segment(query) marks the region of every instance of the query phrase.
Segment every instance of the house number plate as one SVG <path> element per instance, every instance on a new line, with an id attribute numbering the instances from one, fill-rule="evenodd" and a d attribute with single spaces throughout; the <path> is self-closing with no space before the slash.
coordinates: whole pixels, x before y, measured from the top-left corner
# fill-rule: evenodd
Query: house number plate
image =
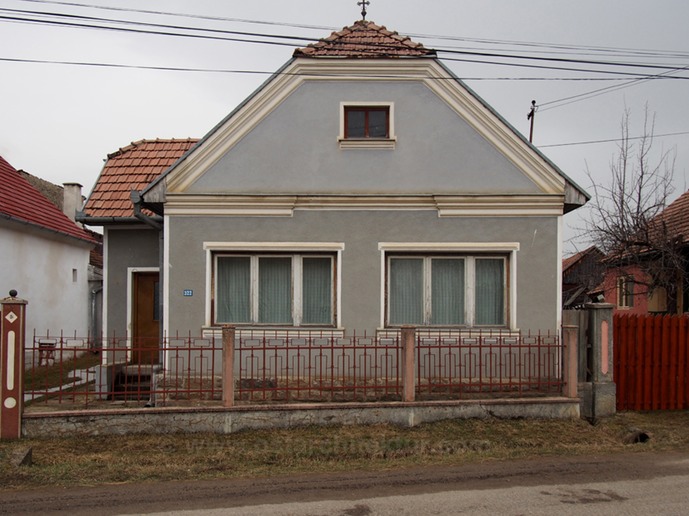
<path id="1" fill-rule="evenodd" d="M 189 289 L 185 289 L 184 291 L 183 289 L 183 296 L 188 297 L 194 296 L 193 295 L 193 290 Z"/>

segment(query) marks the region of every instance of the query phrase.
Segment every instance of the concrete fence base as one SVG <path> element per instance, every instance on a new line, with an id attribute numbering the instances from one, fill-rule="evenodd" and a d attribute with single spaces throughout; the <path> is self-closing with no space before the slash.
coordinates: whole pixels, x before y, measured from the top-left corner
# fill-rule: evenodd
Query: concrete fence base
<path id="1" fill-rule="evenodd" d="M 43 414 L 25 414 L 23 420 L 23 437 L 41 437 L 146 434 L 200 433 L 229 434 L 243 430 L 277 428 L 288 428 L 312 425 L 350 425 L 391 424 L 406 427 L 443 420 L 475 418 L 490 418 L 575 419 L 580 417 L 578 399 L 555 397 L 532 399 L 444 401 L 406 403 L 402 402 L 369 404 L 357 403 L 329 404 L 307 404 L 259 407 L 209 408 L 163 408 L 66 412 Z"/>

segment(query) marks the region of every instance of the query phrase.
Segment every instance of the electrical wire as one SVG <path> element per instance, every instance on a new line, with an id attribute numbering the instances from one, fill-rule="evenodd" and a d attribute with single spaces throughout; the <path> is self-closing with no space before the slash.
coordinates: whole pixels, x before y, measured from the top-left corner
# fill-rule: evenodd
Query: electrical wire
<path id="1" fill-rule="evenodd" d="M 636 140 L 650 137 L 647 135 L 645 136 L 627 137 L 623 138 L 607 139 L 585 141 L 554 144 L 542 145 L 538 145 L 538 148 L 545 148 L 558 147 L 582 145 L 616 142 L 628 140 Z M 660 134 L 653 134 L 652 137 L 656 138 L 683 135 L 689 134 L 689 131 Z"/>

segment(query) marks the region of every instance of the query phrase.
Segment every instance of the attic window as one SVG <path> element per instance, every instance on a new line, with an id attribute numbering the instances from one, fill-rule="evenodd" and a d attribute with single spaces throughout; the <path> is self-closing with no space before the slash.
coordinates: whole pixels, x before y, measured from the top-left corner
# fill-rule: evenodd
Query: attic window
<path id="1" fill-rule="evenodd" d="M 393 110 L 393 104 L 389 102 L 364 102 L 360 103 L 350 102 L 342 102 L 340 108 L 340 132 L 339 141 L 341 149 L 362 148 L 385 149 L 395 149 L 395 144 Z"/>

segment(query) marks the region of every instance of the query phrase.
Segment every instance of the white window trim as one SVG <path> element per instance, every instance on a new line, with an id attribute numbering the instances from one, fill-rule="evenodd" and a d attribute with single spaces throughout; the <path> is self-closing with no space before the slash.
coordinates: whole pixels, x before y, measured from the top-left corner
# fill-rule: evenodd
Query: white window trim
<path id="1" fill-rule="evenodd" d="M 206 253 L 206 269 L 205 328 L 212 328 L 213 314 L 211 308 L 211 301 L 213 289 L 213 269 L 215 264 L 214 255 L 219 252 L 236 253 L 245 253 L 257 256 L 266 252 L 280 252 L 293 257 L 302 253 L 316 254 L 321 253 L 334 255 L 333 262 L 336 272 L 334 280 L 335 295 L 333 299 L 334 323 L 334 328 L 341 328 L 342 262 L 342 254 L 346 245 L 342 242 L 203 242 L 203 248 Z M 302 293 L 294 292 L 293 297 L 293 313 L 295 328 L 309 329 L 313 326 L 296 326 L 297 321 L 301 322 L 301 309 L 295 310 L 297 303 L 296 295 Z M 294 259 L 293 262 L 293 280 L 296 286 L 297 279 L 294 275 Z M 302 290 L 299 285 L 298 291 Z"/>
<path id="2" fill-rule="evenodd" d="M 386 302 L 386 289 L 388 269 L 386 262 L 388 256 L 398 253 L 408 252 L 421 254 L 448 253 L 464 254 L 485 253 L 487 258 L 492 254 L 508 255 L 509 272 L 506 268 L 506 286 L 508 290 L 508 296 L 506 300 L 506 316 L 505 327 L 510 331 L 518 331 L 517 322 L 517 255 L 520 248 L 520 242 L 471 242 L 449 243 L 401 242 L 380 242 L 378 246 L 380 254 L 381 279 L 380 290 L 380 318 L 379 329 L 386 330 L 387 309 Z M 467 291 L 465 310 L 469 309 L 466 305 L 473 302 L 473 296 Z M 470 282 L 467 282 L 467 288 L 469 288 Z"/>
<path id="3" fill-rule="evenodd" d="M 340 103 L 340 124 L 338 140 L 340 149 L 344 150 L 349 149 L 383 149 L 394 150 L 397 138 L 396 137 L 394 119 L 394 102 L 378 102 L 366 101 L 362 102 L 356 101 L 344 101 Z M 384 107 L 388 108 L 389 124 L 389 131 L 388 138 L 345 138 L 345 109 L 348 107 Z"/>

